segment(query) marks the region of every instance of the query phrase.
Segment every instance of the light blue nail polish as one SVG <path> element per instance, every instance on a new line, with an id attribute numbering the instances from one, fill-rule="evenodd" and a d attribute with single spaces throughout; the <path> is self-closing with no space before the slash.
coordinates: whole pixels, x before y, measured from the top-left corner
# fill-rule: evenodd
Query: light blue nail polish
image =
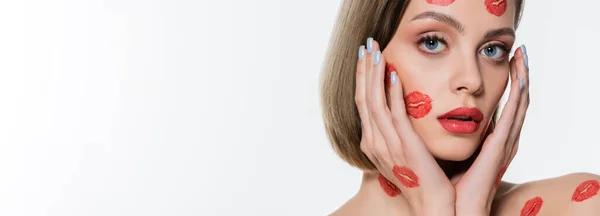
<path id="1" fill-rule="evenodd" d="M 381 53 L 380 51 L 377 51 L 374 56 L 374 65 L 377 65 L 380 61 L 381 55 L 380 57 Z"/>
<path id="2" fill-rule="evenodd" d="M 397 81 L 396 72 L 391 72 L 390 79 L 392 85 L 394 85 Z"/>
<path id="3" fill-rule="evenodd" d="M 528 65 L 528 56 L 526 47 L 524 44 L 521 46 L 523 53 L 524 59 L 526 67 L 529 68 Z"/>
<path id="4" fill-rule="evenodd" d="M 519 88 L 522 89 L 524 85 L 524 79 L 522 76 L 520 79 Z"/>
<path id="5" fill-rule="evenodd" d="M 367 40 L 367 52 L 370 53 L 372 52 L 373 48 L 373 38 L 369 37 Z"/>
<path id="6" fill-rule="evenodd" d="M 364 58 L 365 46 L 363 45 L 362 44 L 359 48 L 358 59 L 361 60 Z"/>

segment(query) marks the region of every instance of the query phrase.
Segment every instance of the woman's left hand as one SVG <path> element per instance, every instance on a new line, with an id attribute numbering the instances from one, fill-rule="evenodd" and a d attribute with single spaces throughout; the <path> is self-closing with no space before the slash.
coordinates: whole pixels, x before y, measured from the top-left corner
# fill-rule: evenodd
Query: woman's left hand
<path id="1" fill-rule="evenodd" d="M 529 104 L 529 82 L 526 49 L 525 51 L 523 46 L 516 51 L 510 62 L 510 68 L 511 84 L 509 98 L 503 110 L 500 118 L 494 132 L 489 135 L 484 142 L 480 153 L 470 168 L 464 174 L 455 179 L 456 199 L 456 215 L 490 215 L 491 207 L 496 191 L 503 174 L 517 152 L 521 130 Z"/>

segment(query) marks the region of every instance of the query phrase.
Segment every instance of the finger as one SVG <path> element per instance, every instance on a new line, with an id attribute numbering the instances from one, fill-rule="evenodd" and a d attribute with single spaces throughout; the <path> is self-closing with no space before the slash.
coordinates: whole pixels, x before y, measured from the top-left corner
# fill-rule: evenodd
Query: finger
<path id="1" fill-rule="evenodd" d="M 518 51 L 519 54 L 514 65 L 517 71 L 523 79 L 523 88 L 521 94 L 521 98 L 519 103 L 514 125 L 511 130 L 510 137 L 507 144 L 511 146 L 507 150 L 507 158 L 512 154 L 512 149 L 522 129 L 528 108 L 529 104 L 529 75 L 528 70 L 526 64 L 526 57 L 522 46 Z"/>
<path id="2" fill-rule="evenodd" d="M 522 86 L 523 88 L 524 77 L 517 70 L 511 69 L 517 67 L 511 67 L 510 75 L 511 77 L 511 81 L 509 97 L 502 111 L 502 113 L 494 131 L 491 135 L 491 140 L 489 137 L 484 144 L 490 142 L 490 144 L 495 144 L 496 150 L 505 146 L 510 130 L 514 123 L 517 110 L 521 98 Z M 514 55 L 510 63 L 512 65 L 516 64 L 516 60 Z"/>
<path id="3" fill-rule="evenodd" d="M 356 74 L 355 95 L 355 101 L 359 114 L 361 122 L 362 134 L 362 140 L 370 141 L 372 137 L 372 131 L 366 101 L 366 55 L 366 49 L 364 45 L 359 46 L 359 58 L 357 62 Z M 361 141 L 361 148 L 363 144 Z M 362 151 L 366 154 L 368 152 Z"/>
<path id="4" fill-rule="evenodd" d="M 368 107 L 370 112 L 370 116 L 375 120 L 377 127 L 382 134 L 387 144 L 388 143 L 392 143 L 396 144 L 400 142 L 392 123 L 389 109 L 387 106 L 383 85 L 384 79 L 385 57 L 379 49 L 378 43 L 374 41 L 373 44 L 373 67 L 370 76 L 370 86 L 368 90 L 369 95 L 367 95 Z"/>

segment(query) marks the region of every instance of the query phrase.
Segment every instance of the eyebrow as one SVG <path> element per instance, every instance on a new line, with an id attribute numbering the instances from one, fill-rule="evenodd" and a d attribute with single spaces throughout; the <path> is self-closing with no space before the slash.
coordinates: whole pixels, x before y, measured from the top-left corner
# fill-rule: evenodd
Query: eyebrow
<path id="1" fill-rule="evenodd" d="M 507 28 L 502 28 L 488 31 L 485 35 L 484 37 L 485 39 L 499 37 L 499 36 L 508 35 L 514 37 L 515 37 L 515 31 L 511 28 L 505 27 Z"/>
<path id="2" fill-rule="evenodd" d="M 441 13 L 431 11 L 427 11 L 422 13 L 415 16 L 411 21 L 413 21 L 421 19 L 433 19 L 444 23 L 454 28 L 459 32 L 462 34 L 464 31 L 464 27 L 462 24 L 452 17 L 448 15 Z"/>

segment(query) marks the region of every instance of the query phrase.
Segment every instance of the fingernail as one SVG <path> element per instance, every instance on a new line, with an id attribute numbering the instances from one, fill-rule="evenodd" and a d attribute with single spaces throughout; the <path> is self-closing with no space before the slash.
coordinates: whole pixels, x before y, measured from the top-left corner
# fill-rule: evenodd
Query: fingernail
<path id="1" fill-rule="evenodd" d="M 381 56 L 380 58 L 381 52 L 379 51 L 377 51 L 374 56 L 374 65 L 377 65 L 379 63 Z"/>
<path id="2" fill-rule="evenodd" d="M 528 65 L 528 56 L 526 48 L 527 47 L 523 44 L 521 47 L 523 54 L 525 65 L 528 69 L 529 68 Z"/>
<path id="3" fill-rule="evenodd" d="M 359 49 L 358 58 L 360 60 L 362 60 L 364 57 L 365 46 L 363 45 L 361 45 Z"/>
<path id="4" fill-rule="evenodd" d="M 372 52 L 373 48 L 373 39 L 374 38 L 370 37 L 367 40 L 367 52 L 370 53 Z"/>
<path id="5" fill-rule="evenodd" d="M 396 72 L 394 71 L 395 72 L 391 72 L 390 79 L 391 84 L 394 85 L 397 81 Z"/>
<path id="6" fill-rule="evenodd" d="M 522 76 L 520 79 L 519 88 L 522 89 L 524 85 L 524 79 Z"/>

